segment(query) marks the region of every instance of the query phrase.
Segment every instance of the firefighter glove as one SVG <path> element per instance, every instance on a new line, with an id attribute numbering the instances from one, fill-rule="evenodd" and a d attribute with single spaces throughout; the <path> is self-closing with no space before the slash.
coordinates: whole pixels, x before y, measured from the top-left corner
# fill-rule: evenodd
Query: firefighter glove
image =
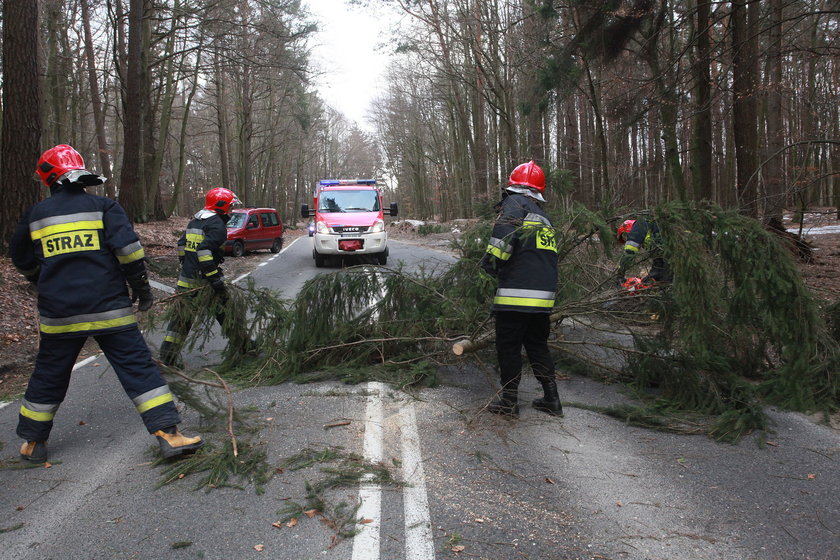
<path id="1" fill-rule="evenodd" d="M 211 279 L 210 284 L 216 295 L 220 298 L 222 302 L 226 302 L 228 298 L 227 290 L 226 286 L 222 277 Z"/>
<path id="2" fill-rule="evenodd" d="M 154 298 L 149 283 L 147 275 L 144 272 L 139 274 L 134 275 L 127 278 L 132 294 L 131 300 L 133 304 L 139 300 L 138 307 L 138 311 L 144 312 L 149 310 L 153 303 Z"/>

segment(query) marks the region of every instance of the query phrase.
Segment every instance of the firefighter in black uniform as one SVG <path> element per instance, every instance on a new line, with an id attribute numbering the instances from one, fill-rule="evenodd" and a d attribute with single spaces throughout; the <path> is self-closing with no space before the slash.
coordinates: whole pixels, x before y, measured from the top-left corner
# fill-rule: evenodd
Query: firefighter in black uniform
<path id="1" fill-rule="evenodd" d="M 495 316 L 496 346 L 502 385 L 500 398 L 490 404 L 487 410 L 500 415 L 518 416 L 518 387 L 521 377 L 522 360 L 520 351 L 524 347 L 535 376 L 542 385 L 544 396 L 533 401 L 534 409 L 561 417 L 563 413 L 556 384 L 554 363 L 546 343 L 550 332 L 550 314 L 554 305 L 557 277 L 558 248 L 555 232 L 549 219 L 540 204 L 544 202 L 545 174 L 532 160 L 516 167 L 511 174 L 481 266 L 487 272 L 498 279 L 498 285 L 492 308 Z"/>
<path id="2" fill-rule="evenodd" d="M 215 293 L 219 310 L 216 314 L 216 319 L 224 331 L 225 314 L 222 310 L 227 300 L 227 291 L 222 270 L 219 266 L 223 261 L 223 248 L 227 238 L 226 224 L 230 219 L 229 213 L 232 206 L 240 202 L 233 192 L 225 188 L 214 188 L 207 192 L 205 198 L 205 207 L 194 215 L 177 245 L 181 269 L 177 285 L 179 291 L 193 290 L 209 284 Z M 161 361 L 168 366 L 181 367 L 180 352 L 192 326 L 193 319 L 190 315 L 188 304 L 176 305 L 161 348 Z M 188 298 L 196 296 L 194 291 Z"/>
<path id="3" fill-rule="evenodd" d="M 656 282 L 661 283 L 671 282 L 673 278 L 670 268 L 662 253 L 661 243 L 661 232 L 655 221 L 640 220 L 625 220 L 619 228 L 617 234 L 619 242 L 624 241 L 624 250 L 619 262 L 619 267 L 617 273 L 617 282 L 620 287 L 624 284 L 626 271 L 632 266 L 641 249 L 647 251 L 652 259 L 651 266 L 648 275 L 642 279 L 642 284 L 648 286 L 652 285 Z"/>
<path id="4" fill-rule="evenodd" d="M 44 152 L 35 170 L 52 193 L 50 197 L 36 204 L 25 213 L 11 238 L 10 251 L 14 265 L 37 288 L 41 339 L 35 366 L 21 405 L 17 434 L 25 440 L 20 453 L 24 460 L 38 463 L 47 461 L 47 442 L 56 412 L 66 396 L 74 363 L 87 338 L 93 336 L 113 368 L 150 434 L 157 436 L 162 454 L 170 457 L 193 451 L 204 444 L 200 437 L 184 437 L 177 429 L 180 419 L 170 391 L 155 363 L 138 327 L 131 303 L 138 300 L 139 311 L 149 310 L 153 300 L 145 268 L 144 251 L 123 209 L 114 200 L 86 193 L 84 187 L 102 184 L 105 179 L 86 170 L 81 155 L 69 145 L 58 145 Z"/>

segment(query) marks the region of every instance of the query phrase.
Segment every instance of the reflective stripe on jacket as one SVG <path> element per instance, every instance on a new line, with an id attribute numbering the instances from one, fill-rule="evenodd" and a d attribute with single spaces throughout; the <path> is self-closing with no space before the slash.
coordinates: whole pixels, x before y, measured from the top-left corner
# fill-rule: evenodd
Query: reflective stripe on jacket
<path id="1" fill-rule="evenodd" d="M 113 200 L 87 193 L 78 186 L 57 185 L 53 187 L 49 198 L 32 206 L 25 214 L 17 226 L 10 243 L 12 261 L 19 271 L 37 281 L 41 333 L 46 336 L 85 336 L 134 327 L 136 322 L 125 278 L 145 271 L 144 251 L 122 207 Z"/>
<path id="2" fill-rule="evenodd" d="M 557 277 L 557 264 L 558 252 L 556 234 L 546 214 L 533 198 L 520 194 L 509 194 L 503 201 L 481 265 L 489 273 L 498 278 L 498 286 L 493 305 L 494 310 L 550 313 L 554 305 Z"/>

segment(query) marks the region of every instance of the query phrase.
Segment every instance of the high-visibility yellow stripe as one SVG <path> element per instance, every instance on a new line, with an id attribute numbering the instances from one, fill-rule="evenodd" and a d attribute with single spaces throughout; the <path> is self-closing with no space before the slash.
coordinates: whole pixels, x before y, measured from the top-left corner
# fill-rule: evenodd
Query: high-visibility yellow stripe
<path id="1" fill-rule="evenodd" d="M 182 339 L 171 335 L 166 335 L 163 341 L 178 344 L 182 343 Z"/>
<path id="2" fill-rule="evenodd" d="M 102 220 L 91 220 L 89 221 L 84 221 L 70 222 L 61 224 L 51 225 L 31 232 L 31 239 L 34 241 L 40 239 L 45 236 L 79 230 L 88 229 L 104 229 L 104 225 Z"/>
<path id="3" fill-rule="evenodd" d="M 52 421 L 55 415 L 55 412 L 39 412 L 33 411 L 29 409 L 22 405 L 20 409 L 20 414 L 23 416 L 39 422 L 45 422 Z"/>
<path id="4" fill-rule="evenodd" d="M 205 277 L 208 277 L 213 276 L 219 273 L 219 269 L 215 269 L 211 272 L 207 273 L 205 273 Z"/>
<path id="5" fill-rule="evenodd" d="M 127 264 L 141 259 L 145 257 L 144 249 L 142 248 L 128 255 L 124 256 L 117 255 L 118 262 L 121 264 Z"/>
<path id="6" fill-rule="evenodd" d="M 46 325 L 41 323 L 40 328 L 41 332 L 49 334 L 57 334 L 74 332 L 98 330 L 112 328 L 136 323 L 136 317 L 133 314 L 117 318 L 97 321 L 83 322 L 66 325 Z"/>
<path id="7" fill-rule="evenodd" d="M 172 402 L 173 398 L 171 393 L 166 393 L 166 394 L 159 396 L 144 402 L 136 406 L 137 411 L 141 413 L 145 412 L 153 408 L 167 403 Z"/>
<path id="8" fill-rule="evenodd" d="M 177 286 L 179 287 L 191 289 L 196 288 L 201 286 L 201 284 L 178 279 Z"/>
<path id="9" fill-rule="evenodd" d="M 202 255 L 198 256 L 198 262 L 204 262 L 211 261 L 213 260 L 213 256 L 211 255 Z"/>
<path id="10" fill-rule="evenodd" d="M 627 244 L 626 244 L 624 248 L 626 252 L 638 253 L 639 252 L 639 248 L 635 246 Z"/>
<path id="11" fill-rule="evenodd" d="M 500 249 L 492 245 L 488 245 L 486 252 L 492 255 L 501 260 L 505 261 L 510 259 L 511 253 L 503 251 Z"/>
<path id="12" fill-rule="evenodd" d="M 498 296 L 494 298 L 494 304 L 526 307 L 530 307 L 551 308 L 555 305 L 553 300 L 529 298 L 507 297 Z"/>

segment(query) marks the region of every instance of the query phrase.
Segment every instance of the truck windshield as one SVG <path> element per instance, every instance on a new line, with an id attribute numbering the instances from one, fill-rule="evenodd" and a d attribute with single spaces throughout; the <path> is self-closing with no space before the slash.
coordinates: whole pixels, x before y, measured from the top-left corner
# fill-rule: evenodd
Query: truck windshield
<path id="1" fill-rule="evenodd" d="M 248 214 L 236 212 L 230 215 L 230 219 L 225 226 L 228 228 L 238 228 L 243 226 L 246 218 Z"/>
<path id="2" fill-rule="evenodd" d="M 380 211 L 380 206 L 378 194 L 375 190 L 337 190 L 335 191 L 321 191 L 319 198 L 319 211 L 328 213 L 347 212 L 365 212 Z"/>

